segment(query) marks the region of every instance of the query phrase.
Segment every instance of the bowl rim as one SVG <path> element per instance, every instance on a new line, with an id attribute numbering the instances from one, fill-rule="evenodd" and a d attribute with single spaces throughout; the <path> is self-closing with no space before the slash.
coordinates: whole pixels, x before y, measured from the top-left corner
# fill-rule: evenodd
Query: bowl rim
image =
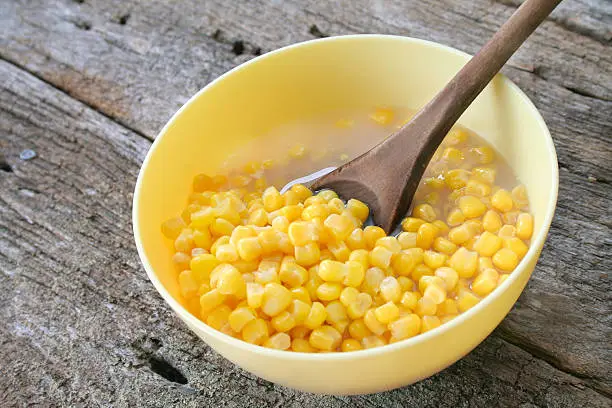
<path id="1" fill-rule="evenodd" d="M 138 214 L 140 203 L 140 195 L 145 171 L 151 158 L 158 147 L 160 141 L 172 124 L 180 118 L 181 114 L 203 94 L 220 83 L 228 76 L 262 60 L 289 50 L 303 48 L 322 43 L 367 40 L 398 41 L 418 44 L 438 49 L 468 59 L 472 56 L 455 48 L 427 40 L 404 36 L 377 34 L 352 34 L 309 40 L 288 45 L 256 57 L 233 68 L 206 85 L 188 100 L 170 119 L 163 127 L 150 147 L 140 169 L 134 191 L 132 213 L 133 231 L 138 253 L 149 279 L 162 297 L 183 321 L 221 342 L 240 349 L 245 352 L 261 354 L 278 359 L 322 361 L 340 361 L 368 358 L 397 351 L 427 341 L 431 338 L 439 336 L 458 325 L 462 324 L 490 304 L 518 279 L 532 259 L 538 256 L 546 238 L 555 212 L 559 183 L 557 155 L 551 135 L 542 116 L 533 103 L 521 89 L 503 74 L 498 74 L 505 85 L 515 91 L 523 103 L 529 106 L 533 111 L 539 126 L 544 136 L 553 165 L 549 199 L 540 232 L 534 237 L 525 256 L 506 280 L 474 307 L 432 330 L 413 337 L 380 347 L 349 352 L 325 353 L 308 353 L 285 350 L 278 350 L 252 344 L 225 334 L 212 328 L 192 314 L 169 293 L 154 272 L 142 244 Z"/>

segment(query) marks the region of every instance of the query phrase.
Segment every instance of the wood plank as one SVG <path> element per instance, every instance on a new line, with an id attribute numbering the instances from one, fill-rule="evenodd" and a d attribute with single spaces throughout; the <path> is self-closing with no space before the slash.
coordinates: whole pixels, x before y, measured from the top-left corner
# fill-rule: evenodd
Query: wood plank
<path id="1" fill-rule="evenodd" d="M 443 372 L 413 386 L 375 395 L 341 398 L 310 395 L 272 385 L 237 368 L 213 352 L 182 325 L 156 293 L 138 262 L 130 225 L 130 199 L 139 165 L 150 142 L 11 64 L 0 61 L 0 76 L 5 79 L 0 86 L 0 129 L 7 166 L 0 173 L 0 317 L 0 405 L 9 407 L 33 404 L 72 406 L 76 405 L 165 406 L 176 404 L 194 406 L 329 407 L 399 407 L 494 406 L 609 407 L 611 398 L 593 389 L 591 379 L 580 379 L 558 369 L 505 340 L 503 332 L 495 332 L 471 354 Z M 24 162 L 17 157 L 24 148 L 37 151 L 37 158 Z M 528 292 L 542 287 L 536 279 Z"/>

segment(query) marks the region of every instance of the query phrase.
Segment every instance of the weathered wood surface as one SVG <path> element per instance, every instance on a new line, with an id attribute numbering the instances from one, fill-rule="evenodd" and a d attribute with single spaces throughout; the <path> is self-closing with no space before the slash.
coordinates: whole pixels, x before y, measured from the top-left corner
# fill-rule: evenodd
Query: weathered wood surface
<path id="1" fill-rule="evenodd" d="M 284 1 L 255 5 L 249 2 L 95 1 L 0 1 L 0 150 L 0 286 L 0 406 L 49 405 L 118 406 L 182 404 L 192 406 L 419 406 L 611 406 L 612 386 L 611 226 L 612 98 L 611 3 L 606 1 L 568 1 L 540 28 L 504 70 L 535 102 L 551 129 L 559 156 L 561 183 L 558 209 L 541 261 L 519 302 L 494 334 L 468 356 L 445 371 L 412 387 L 370 396 L 342 398 L 312 396 L 277 387 L 241 371 L 214 353 L 177 321 L 148 282 L 137 260 L 130 225 L 131 194 L 138 169 L 153 136 L 170 116 L 190 95 L 221 73 L 256 54 L 316 36 L 368 32 L 394 33 L 432 39 L 472 53 L 514 9 L 515 0 L 458 2 L 428 0 L 348 3 Z M 20 151 L 30 148 L 39 154 L 31 161 L 19 160 Z"/>

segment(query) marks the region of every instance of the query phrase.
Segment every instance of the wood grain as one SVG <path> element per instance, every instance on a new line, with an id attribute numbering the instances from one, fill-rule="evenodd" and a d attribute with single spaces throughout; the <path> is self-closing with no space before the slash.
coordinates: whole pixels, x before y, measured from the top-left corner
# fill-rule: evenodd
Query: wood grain
<path id="1" fill-rule="evenodd" d="M 470 355 L 442 373 L 416 385 L 389 393 L 353 398 L 316 397 L 277 387 L 246 374 L 209 350 L 174 318 L 147 280 L 137 258 L 130 227 L 130 197 L 140 163 L 157 130 L 188 97 L 219 74 L 256 54 L 315 36 L 368 32 L 404 34 L 439 41 L 472 53 L 514 11 L 514 2 L 388 1 L 342 3 L 285 1 L 256 4 L 248 2 L 186 1 L 175 7 L 169 1 L 15 0 L 0 3 L 0 129 L 0 367 L 0 406 L 50 405 L 185 406 L 356 406 L 610 406 L 612 391 L 612 349 L 611 243 L 612 75 L 609 29 L 612 25 L 609 2 L 588 0 L 565 2 L 512 59 L 504 71 L 532 98 L 552 131 L 559 158 L 561 183 L 558 210 L 538 267 L 520 300 L 495 333 Z M 39 156 L 27 162 L 19 159 L 20 151 L 33 148 Z"/>

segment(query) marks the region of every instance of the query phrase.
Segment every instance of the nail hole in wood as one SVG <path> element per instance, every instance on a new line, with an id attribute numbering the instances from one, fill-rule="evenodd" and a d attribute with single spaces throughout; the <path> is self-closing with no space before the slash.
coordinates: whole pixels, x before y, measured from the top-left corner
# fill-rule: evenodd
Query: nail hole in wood
<path id="1" fill-rule="evenodd" d="M 163 359 L 151 356 L 148 360 L 151 370 L 162 377 L 169 381 L 181 384 L 187 384 L 188 380 L 179 370 Z"/>
<path id="2" fill-rule="evenodd" d="M 243 41 L 237 40 L 239 41 L 234 41 L 232 48 L 232 52 L 236 55 L 242 55 L 244 52 L 245 47 Z"/>
<path id="3" fill-rule="evenodd" d="M 329 35 L 324 33 L 319 29 L 317 25 L 314 24 L 310 26 L 309 31 L 310 34 L 318 38 L 324 38 L 329 36 Z"/>

